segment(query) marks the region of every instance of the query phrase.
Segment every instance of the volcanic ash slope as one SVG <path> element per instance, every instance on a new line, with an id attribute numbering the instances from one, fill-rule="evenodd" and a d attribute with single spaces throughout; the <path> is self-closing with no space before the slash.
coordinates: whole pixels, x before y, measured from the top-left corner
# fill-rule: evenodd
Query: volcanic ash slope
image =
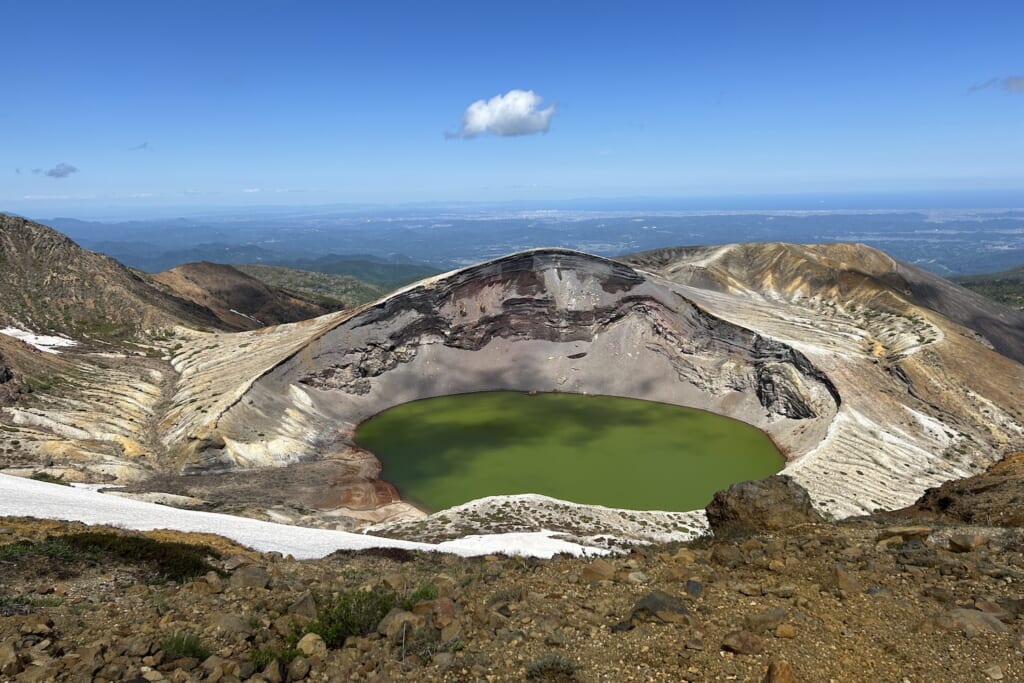
<path id="1" fill-rule="evenodd" d="M 310 461 L 339 463 L 345 472 L 306 497 L 308 506 L 374 522 L 388 516 L 369 512 L 397 507 L 399 518 L 416 514 L 402 505 L 375 458 L 351 444 L 352 432 L 359 421 L 406 401 L 448 394 L 488 390 L 561 391 L 634 397 L 705 409 L 743 420 L 767 432 L 784 451 L 788 471 L 808 488 L 817 506 L 837 516 L 908 505 L 927 487 L 969 474 L 1024 442 L 1020 411 L 1024 367 L 984 346 L 976 333 L 911 300 L 861 266 L 887 272 L 895 262 L 867 247 L 842 245 L 812 249 L 787 245 L 739 245 L 712 250 L 673 250 L 635 257 L 630 265 L 566 250 L 531 250 L 428 279 L 354 311 L 242 334 L 196 335 L 173 358 L 180 377 L 161 426 L 164 444 L 182 471 L 199 473 L 253 469 Z"/>

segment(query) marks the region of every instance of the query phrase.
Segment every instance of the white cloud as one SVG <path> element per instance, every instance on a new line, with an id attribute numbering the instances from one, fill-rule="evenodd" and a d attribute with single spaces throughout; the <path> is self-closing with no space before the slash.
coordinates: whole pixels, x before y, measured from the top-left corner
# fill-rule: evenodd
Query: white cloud
<path id="1" fill-rule="evenodd" d="M 548 132 L 550 125 L 550 121 L 556 110 L 555 104 L 541 109 L 542 98 L 532 91 L 514 89 L 486 100 L 478 100 L 469 105 L 463 114 L 461 129 L 455 134 L 445 134 L 450 138 L 457 137 L 472 138 L 485 133 L 489 133 L 500 136 L 517 136 Z"/>
<path id="2" fill-rule="evenodd" d="M 248 194 L 257 193 L 261 192 L 261 188 L 245 188 L 241 191 Z"/>

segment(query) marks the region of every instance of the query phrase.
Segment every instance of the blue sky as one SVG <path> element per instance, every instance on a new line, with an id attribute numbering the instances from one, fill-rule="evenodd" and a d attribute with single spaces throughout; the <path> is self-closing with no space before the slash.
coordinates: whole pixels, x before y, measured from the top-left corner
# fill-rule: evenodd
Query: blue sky
<path id="1" fill-rule="evenodd" d="M 0 209 L 37 215 L 97 205 L 156 206 L 419 202 L 649 196 L 672 197 L 819 192 L 1024 189 L 1024 2 L 727 2 L 533 3 L 373 2 L 37 2 L 4 3 L 4 55 L 0 65 Z M 468 130 L 462 117 L 472 103 L 519 90 L 537 98 L 525 119 Z"/>

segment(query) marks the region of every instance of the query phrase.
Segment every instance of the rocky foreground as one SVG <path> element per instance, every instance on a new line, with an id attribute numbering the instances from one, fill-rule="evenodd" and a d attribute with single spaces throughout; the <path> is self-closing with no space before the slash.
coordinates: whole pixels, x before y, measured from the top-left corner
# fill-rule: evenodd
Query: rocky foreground
<path id="1" fill-rule="evenodd" d="M 682 545 L 636 547 L 629 555 L 544 561 L 501 556 L 471 559 L 391 550 L 337 554 L 314 562 L 256 553 L 216 537 L 153 532 L 145 538 L 118 531 L 21 518 L 0 521 L 0 681 L 508 681 L 512 680 L 587 681 L 889 681 L 904 682 L 1024 680 L 1024 535 L 1016 528 L 970 526 L 950 518 L 864 518 L 829 524 L 812 511 L 805 493 L 783 476 L 761 484 L 736 485 L 708 508 L 717 536 Z M 173 543 L 182 541 L 203 546 L 197 552 Z"/>

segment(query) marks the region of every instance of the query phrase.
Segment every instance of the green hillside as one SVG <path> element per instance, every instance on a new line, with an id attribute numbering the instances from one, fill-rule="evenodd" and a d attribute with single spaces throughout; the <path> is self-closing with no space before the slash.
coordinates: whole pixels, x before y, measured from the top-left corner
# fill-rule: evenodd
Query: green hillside
<path id="1" fill-rule="evenodd" d="M 1008 306 L 1019 309 L 1024 309 L 1024 265 L 1012 269 L 991 273 L 954 277 L 954 281 L 963 286 L 991 299 Z"/>
<path id="2" fill-rule="evenodd" d="M 357 306 L 380 297 L 388 291 L 383 287 L 362 281 L 350 275 L 337 275 L 278 266 L 258 265 L 237 265 L 237 269 L 267 284 L 316 298 L 333 302 L 341 302 L 350 307 Z"/>

